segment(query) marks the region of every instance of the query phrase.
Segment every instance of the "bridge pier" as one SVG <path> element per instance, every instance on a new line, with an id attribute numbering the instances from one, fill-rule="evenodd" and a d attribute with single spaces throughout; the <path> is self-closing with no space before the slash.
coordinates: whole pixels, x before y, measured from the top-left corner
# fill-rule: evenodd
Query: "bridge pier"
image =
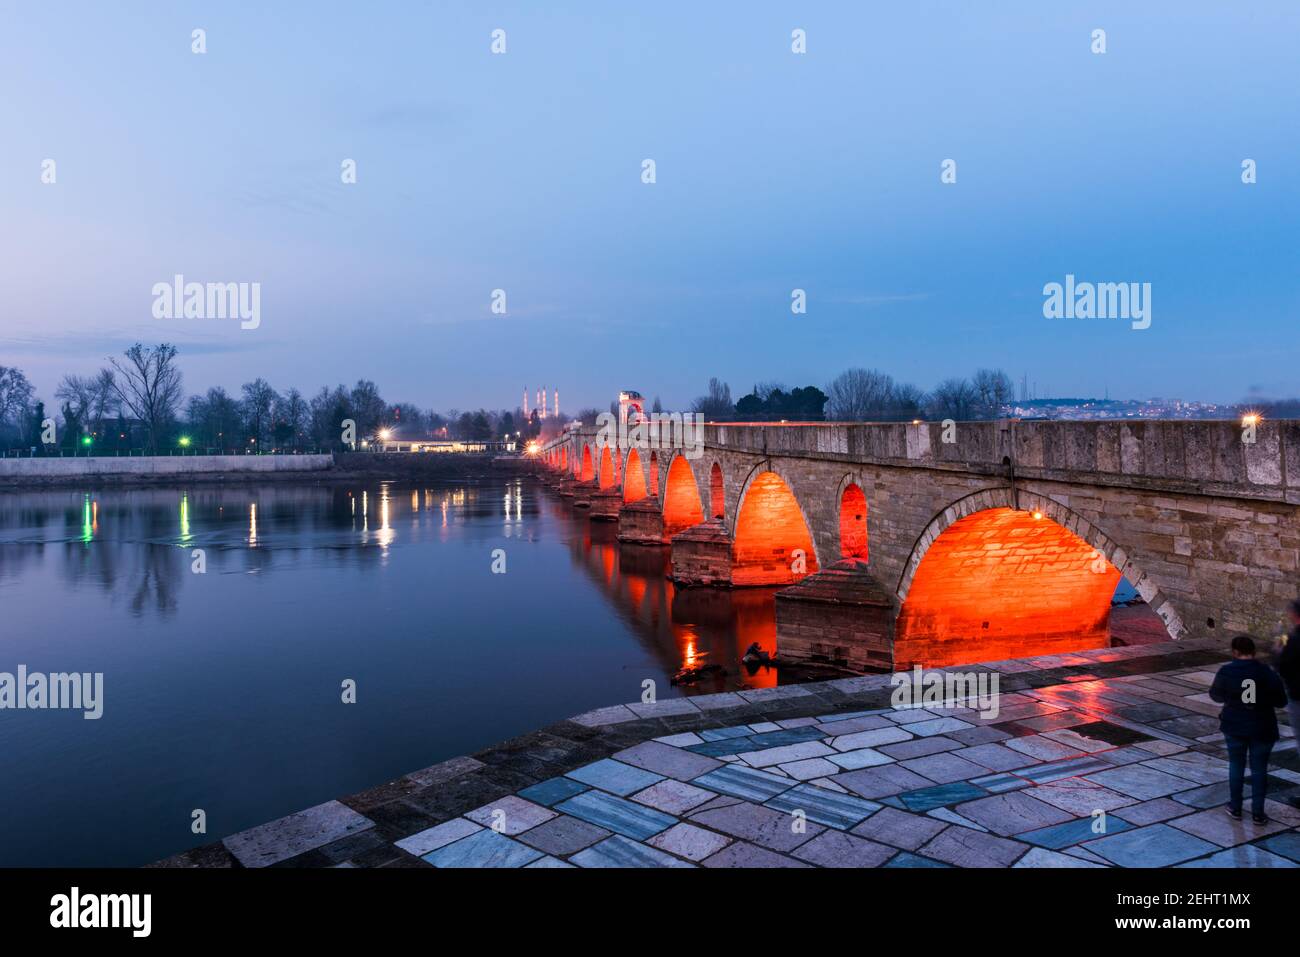
<path id="1" fill-rule="evenodd" d="M 594 479 L 584 481 L 578 481 L 574 483 L 573 488 L 574 499 L 573 504 L 575 508 L 590 508 L 594 495 L 599 491 L 598 482 Z"/>
<path id="2" fill-rule="evenodd" d="M 671 538 L 672 579 L 676 583 L 688 586 L 713 586 L 730 587 L 732 583 L 732 544 L 722 519 L 712 519 L 687 529 Z"/>
<path id="3" fill-rule="evenodd" d="M 622 542 L 637 544 L 654 545 L 668 544 L 664 537 L 663 516 L 658 504 L 651 496 L 624 504 L 619 514 L 618 539 Z"/>
<path id="4" fill-rule="evenodd" d="M 614 486 L 599 490 L 592 495 L 590 505 L 591 510 L 590 517 L 595 520 L 612 521 L 617 521 L 619 516 L 622 503 L 622 495 L 621 490 Z"/>
<path id="5" fill-rule="evenodd" d="M 835 664 L 852 670 L 877 672 L 894 670 L 894 629 L 897 612 L 893 596 L 870 572 L 866 563 L 855 559 L 844 559 L 776 593 L 776 655 L 784 660 L 805 661 Z"/>

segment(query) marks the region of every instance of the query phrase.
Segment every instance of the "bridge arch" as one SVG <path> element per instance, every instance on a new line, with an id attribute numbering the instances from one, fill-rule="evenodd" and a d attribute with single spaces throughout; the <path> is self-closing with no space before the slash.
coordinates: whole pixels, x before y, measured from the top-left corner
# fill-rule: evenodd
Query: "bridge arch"
<path id="1" fill-rule="evenodd" d="M 584 444 L 582 450 L 582 455 L 579 476 L 579 480 L 584 482 L 594 480 L 596 475 L 590 446 Z"/>
<path id="2" fill-rule="evenodd" d="M 839 521 L 839 535 L 840 557 L 844 559 L 851 558 L 866 562 L 869 557 L 868 507 L 863 486 L 855 475 L 847 475 L 840 483 L 836 498 Z"/>
<path id="3" fill-rule="evenodd" d="M 730 523 L 732 536 L 732 583 L 737 586 L 791 584 L 819 570 L 820 562 L 810 523 L 788 477 L 779 466 L 769 460 L 752 469 L 743 486 L 734 518 Z"/>
<path id="4" fill-rule="evenodd" d="M 609 445 L 603 445 L 600 450 L 599 467 L 597 474 L 598 486 L 602 490 L 614 486 L 617 482 L 617 476 L 613 458 Z"/>
<path id="5" fill-rule="evenodd" d="M 628 454 L 624 470 L 623 497 L 623 502 L 634 502 L 646 497 L 647 493 L 644 469 L 641 460 L 640 453 L 635 449 L 631 449 Z"/>
<path id="6" fill-rule="evenodd" d="M 709 502 L 710 518 L 718 519 L 725 518 L 725 483 L 721 465 L 715 460 L 710 468 L 710 491 Z"/>
<path id="7" fill-rule="evenodd" d="M 906 667 L 908 658 L 944 661 L 960 645 L 956 661 L 990 660 L 1103 645 L 1108 637 L 1107 627 L 1114 590 L 1123 576 L 1159 615 L 1172 638 L 1181 638 L 1185 630 L 1180 617 L 1153 581 L 1137 568 L 1124 550 L 1100 529 L 1058 501 L 1044 495 L 1002 487 L 976 492 L 953 503 L 930 522 L 913 547 L 895 592 L 901 604 L 896 633 L 899 666 Z"/>
<path id="8" fill-rule="evenodd" d="M 567 445 L 562 445 L 559 452 L 559 461 L 558 463 L 561 469 L 567 469 L 568 465 L 568 450 Z"/>
<path id="9" fill-rule="evenodd" d="M 659 460 L 658 461 L 657 451 L 651 451 L 648 470 L 649 478 L 648 494 L 658 502 L 660 493 Z"/>
<path id="10" fill-rule="evenodd" d="M 678 453 L 671 461 L 664 481 L 663 512 L 664 539 L 704 521 L 703 506 L 693 470 L 684 456 Z"/>

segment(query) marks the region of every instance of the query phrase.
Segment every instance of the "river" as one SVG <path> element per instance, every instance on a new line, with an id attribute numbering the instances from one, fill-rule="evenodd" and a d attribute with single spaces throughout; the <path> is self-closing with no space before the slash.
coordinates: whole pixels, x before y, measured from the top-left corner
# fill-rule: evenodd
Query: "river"
<path id="1" fill-rule="evenodd" d="M 737 658 L 752 640 L 774 651 L 773 590 L 676 592 L 665 576 L 666 549 L 619 547 L 613 525 L 590 521 L 531 480 L 510 478 L 466 484 L 287 484 L 0 493 L 0 671 L 103 673 L 103 716 L 93 721 L 72 710 L 0 710 L 0 744 L 7 786 L 0 790 L 0 865 L 136 865 L 355 791 L 602 705 L 640 699 L 648 680 L 659 697 L 776 683 L 774 671 L 742 672 Z M 670 677 L 684 665 L 715 663 L 730 673 L 688 689 L 671 686 Z M 190 831 L 195 810 L 206 814 L 206 835 Z M 355 704 L 343 704 L 344 681 L 355 682 Z"/>

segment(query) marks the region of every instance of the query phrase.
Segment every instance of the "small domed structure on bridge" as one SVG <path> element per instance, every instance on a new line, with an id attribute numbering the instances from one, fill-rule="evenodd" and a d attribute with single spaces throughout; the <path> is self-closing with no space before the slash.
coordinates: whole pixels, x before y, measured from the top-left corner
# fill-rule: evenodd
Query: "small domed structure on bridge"
<path id="1" fill-rule="evenodd" d="M 640 393 L 634 390 L 622 390 L 619 395 L 619 411 L 620 425 L 625 426 L 634 425 L 640 420 L 645 418 L 644 399 Z"/>

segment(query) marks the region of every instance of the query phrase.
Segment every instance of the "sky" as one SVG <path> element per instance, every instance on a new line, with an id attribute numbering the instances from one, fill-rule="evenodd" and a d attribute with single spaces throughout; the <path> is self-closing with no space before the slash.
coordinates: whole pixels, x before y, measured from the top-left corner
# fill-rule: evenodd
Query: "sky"
<path id="1" fill-rule="evenodd" d="M 718 375 L 738 397 L 759 381 L 822 385 L 849 366 L 876 367 L 924 388 L 987 365 L 1031 378 L 1040 394 L 1233 400 L 1296 394 L 1300 197 L 1300 5 L 1289 3 L 820 2 L 556 2 L 46 3 L 0 5 L 0 364 L 22 367 L 47 401 L 64 373 L 90 374 L 135 340 L 178 344 L 187 393 L 264 377 L 280 389 L 373 379 L 387 399 L 441 409 L 512 406 L 524 387 L 559 389 L 565 410 L 605 405 L 625 387 L 681 408 Z M 1045 319 L 1042 288 L 1070 274 L 1085 282 L 1151 282 L 1151 328 L 1137 331 L 1121 319 Z M 225 319 L 154 318 L 152 287 L 179 274 L 194 282 L 259 282 L 262 314 L 256 330 Z M 806 290 L 807 313 L 791 313 L 792 289 Z M 1241 183 L 1243 159 L 1256 161 L 1257 183 Z M 791 52 L 793 29 L 806 30 L 806 54 Z M 491 312 L 494 289 L 506 291 L 506 315 Z M 192 53 L 193 29 L 206 30 L 206 53 Z M 956 183 L 940 182 L 945 159 L 956 160 Z M 1092 53 L 1094 29 L 1106 30 L 1106 53 Z M 341 163 L 356 161 L 356 183 L 342 183 Z M 642 160 L 654 159 L 656 183 L 642 182 Z M 506 53 L 491 53 L 495 29 L 505 30 Z M 55 183 L 41 182 L 43 160 L 55 160 Z"/>

